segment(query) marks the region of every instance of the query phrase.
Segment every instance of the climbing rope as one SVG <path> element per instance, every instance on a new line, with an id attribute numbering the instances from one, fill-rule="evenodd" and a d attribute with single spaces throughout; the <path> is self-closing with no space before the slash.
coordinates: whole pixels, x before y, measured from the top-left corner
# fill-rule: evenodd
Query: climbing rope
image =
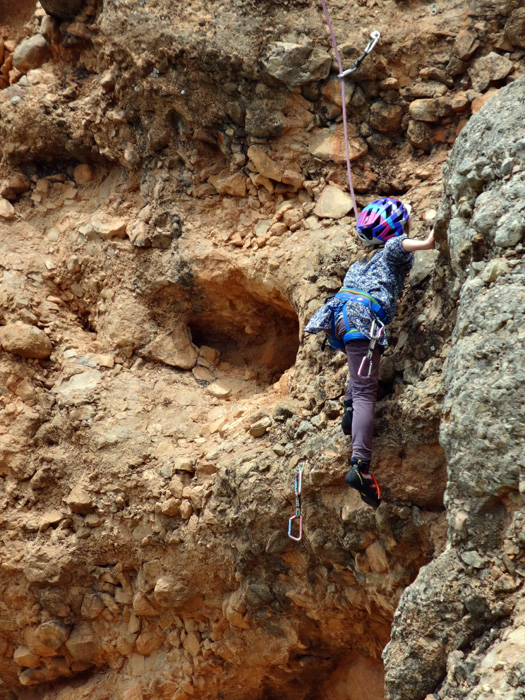
<path id="1" fill-rule="evenodd" d="M 380 37 L 379 32 L 375 31 L 371 33 L 371 39 L 361 57 L 357 60 L 352 68 L 344 71 L 334 32 L 328 12 L 325 0 L 321 0 L 324 15 L 331 37 L 332 44 L 339 71 L 338 77 L 340 78 L 342 109 L 346 161 L 348 182 L 353 206 L 354 214 L 357 222 L 358 216 L 358 212 L 353 185 L 350 158 L 346 107 L 345 82 L 344 78 L 359 67 L 368 54 L 372 51 Z"/>
<path id="2" fill-rule="evenodd" d="M 301 502 L 302 478 L 303 466 L 299 465 L 295 470 L 294 488 L 295 494 L 295 514 L 289 518 L 288 533 L 290 538 L 296 541 L 300 541 L 302 537 L 302 523 Z"/>

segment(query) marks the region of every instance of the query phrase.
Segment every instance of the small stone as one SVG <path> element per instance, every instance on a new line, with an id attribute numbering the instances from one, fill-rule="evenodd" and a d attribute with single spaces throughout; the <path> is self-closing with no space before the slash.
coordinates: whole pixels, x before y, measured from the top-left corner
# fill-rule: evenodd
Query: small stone
<path id="1" fill-rule="evenodd" d="M 329 73 L 331 65 L 331 57 L 327 52 L 317 47 L 289 42 L 278 41 L 270 44 L 261 60 L 262 70 L 271 78 L 292 88 L 308 83 L 325 79 Z"/>
<path id="2" fill-rule="evenodd" d="M 455 112 L 460 112 L 465 110 L 469 108 L 470 102 L 467 96 L 464 92 L 455 93 L 450 101 L 450 105 Z"/>
<path id="3" fill-rule="evenodd" d="M 48 358 L 51 354 L 53 350 L 52 344 L 48 337 L 42 330 L 35 326 L 17 322 L 8 324 L 0 328 L 0 345 L 6 351 L 26 358 L 43 359 Z"/>
<path id="4" fill-rule="evenodd" d="M 454 529 L 460 532 L 464 530 L 466 526 L 468 519 L 468 514 L 463 511 L 458 511 L 455 516 L 454 521 Z"/>
<path id="5" fill-rule="evenodd" d="M 525 7 L 517 7 L 509 16 L 506 22 L 504 30 L 505 37 L 513 47 L 520 49 L 525 49 Z"/>
<path id="6" fill-rule="evenodd" d="M 195 460 L 189 457 L 182 457 L 175 459 L 173 463 L 173 467 L 175 471 L 195 472 Z"/>
<path id="7" fill-rule="evenodd" d="M 339 162 L 345 162 L 346 157 L 344 131 L 342 125 L 320 130 L 314 134 L 310 140 L 309 147 L 310 154 L 322 160 L 331 160 Z M 359 159 L 368 152 L 368 148 L 365 142 L 360 138 L 356 136 L 356 132 L 349 129 L 349 153 L 351 161 Z"/>
<path id="8" fill-rule="evenodd" d="M 260 147 L 254 146 L 250 146 L 248 150 L 247 154 L 254 167 L 262 176 L 275 181 L 280 182 L 282 181 L 283 173 L 281 169 Z"/>
<path id="9" fill-rule="evenodd" d="M 93 501 L 89 494 L 79 486 L 76 486 L 64 500 L 73 512 L 82 515 L 86 515 L 92 512 L 94 506 Z"/>
<path id="10" fill-rule="evenodd" d="M 94 174 L 92 167 L 88 164 L 81 164 L 75 168 L 73 177 L 77 185 L 84 185 L 89 183 L 93 180 Z"/>
<path id="11" fill-rule="evenodd" d="M 178 327 L 170 333 L 164 334 L 159 336 L 143 350 L 141 354 L 148 358 L 149 357 L 159 362 L 182 369 L 191 369 L 195 366 L 197 359 L 197 348 L 192 344 L 187 327 Z"/>
<path id="12" fill-rule="evenodd" d="M 171 440 L 166 439 L 160 441 L 155 450 L 153 454 L 154 457 L 157 458 L 172 454 L 175 452 L 175 447 Z"/>
<path id="13" fill-rule="evenodd" d="M 21 194 L 29 190 L 31 186 L 31 182 L 22 172 L 13 172 L 2 184 L 0 190 L 0 195 L 12 201 L 16 199 L 17 195 Z"/>
<path id="14" fill-rule="evenodd" d="M 191 516 L 193 512 L 193 508 L 191 502 L 186 499 L 182 501 L 180 508 L 180 513 L 181 517 L 185 520 L 188 520 Z"/>
<path id="15" fill-rule="evenodd" d="M 161 514 L 168 516 L 173 517 L 177 516 L 180 512 L 181 501 L 175 498 L 171 498 L 161 503 Z"/>
<path id="16" fill-rule="evenodd" d="M 33 654 L 47 657 L 56 655 L 58 649 L 67 639 L 69 635 L 69 628 L 62 622 L 58 620 L 50 620 L 39 625 L 36 629 L 26 628 L 24 635 L 24 639 L 27 646 Z"/>
<path id="17" fill-rule="evenodd" d="M 46 39 L 40 34 L 36 34 L 18 45 L 13 55 L 13 66 L 22 73 L 26 74 L 29 70 L 40 67 L 51 55 Z"/>
<path id="18" fill-rule="evenodd" d="M 104 240 L 116 238 L 126 238 L 128 223 L 125 219 L 117 219 L 105 221 L 104 222 L 94 219 L 91 223 L 94 231 Z"/>
<path id="19" fill-rule="evenodd" d="M 374 573 L 386 573 L 388 570 L 388 559 L 384 548 L 378 539 L 366 548 L 366 555 L 371 568 Z"/>
<path id="20" fill-rule="evenodd" d="M 505 215 L 499 220 L 494 239 L 495 244 L 502 247 L 509 247 L 517 245 L 521 240 L 525 231 L 525 222 L 522 216 L 519 216 L 517 212 L 511 212 Z M 496 274 L 495 270 L 492 274 Z"/>
<path id="21" fill-rule="evenodd" d="M 488 284 L 493 282 L 502 275 L 510 272 L 510 268 L 505 259 L 497 258 L 489 261 L 480 275 L 481 279 Z M 524 230 L 525 226 L 523 226 Z M 521 231 L 520 236 L 521 238 Z"/>
<path id="22" fill-rule="evenodd" d="M 251 425 L 249 429 L 249 433 L 254 437 L 260 437 L 264 435 L 268 430 L 272 423 L 270 416 L 265 416 Z"/>
<path id="23" fill-rule="evenodd" d="M 100 516 L 98 514 L 92 513 L 86 516 L 84 521 L 86 526 L 90 527 L 91 528 L 95 528 L 101 525 L 102 521 Z"/>
<path id="24" fill-rule="evenodd" d="M 92 661 L 99 651 L 100 643 L 99 637 L 88 622 L 82 622 L 74 627 L 65 645 L 71 655 L 73 661 Z"/>
<path id="25" fill-rule="evenodd" d="M 100 84 L 102 88 L 105 92 L 111 92 L 114 90 L 116 83 L 116 79 L 115 75 L 112 71 L 108 69 L 102 75 L 100 80 Z"/>
<path id="26" fill-rule="evenodd" d="M 473 89 L 483 93 L 492 81 L 498 81 L 504 79 L 510 73 L 513 68 L 513 63 L 509 59 L 494 52 L 490 52 L 487 56 L 482 57 L 474 61 L 469 71 Z"/>
<path id="27" fill-rule="evenodd" d="M 411 98 L 415 99 L 428 98 L 434 98 L 442 96 L 448 93 L 448 88 L 440 82 L 430 80 L 426 80 L 418 83 L 415 83 L 407 89 L 407 95 Z"/>
<path id="28" fill-rule="evenodd" d="M 401 122 L 403 115 L 403 109 L 398 105 L 394 105 L 380 101 L 373 103 L 370 109 L 370 125 L 375 129 L 383 133 L 390 134 L 395 134 L 401 129 Z"/>
<path id="29" fill-rule="evenodd" d="M 434 99 L 417 99 L 411 103 L 409 109 L 411 117 L 415 120 L 427 122 L 435 122 L 439 120 L 441 115 L 440 107 L 438 101 Z"/>
<path id="30" fill-rule="evenodd" d="M 318 201 L 314 210 L 314 214 L 319 217 L 339 219 L 345 216 L 352 209 L 353 205 L 351 196 L 334 185 L 328 185 L 323 191 Z"/>
<path id="31" fill-rule="evenodd" d="M 471 107 L 472 114 L 475 114 L 500 91 L 497 89 L 490 89 L 484 94 L 480 96 L 475 98 L 472 102 Z"/>
<path id="32" fill-rule="evenodd" d="M 230 397 L 232 392 L 231 388 L 224 384 L 223 380 L 217 380 L 211 384 L 207 387 L 207 391 L 217 398 L 226 399 Z"/>
<path id="33" fill-rule="evenodd" d="M 472 567 L 482 569 L 485 565 L 485 560 L 474 550 L 469 550 L 471 551 L 461 552 L 460 557 L 464 563 Z"/>
<path id="34" fill-rule="evenodd" d="M 7 221 L 12 221 L 15 217 L 15 209 L 12 204 L 2 197 L 0 197 L 0 219 L 4 219 Z"/>
<path id="35" fill-rule="evenodd" d="M 65 398 L 77 393 L 88 393 L 96 387 L 102 379 L 102 374 L 96 369 L 92 370 L 88 370 L 79 374 L 75 374 L 69 379 L 61 384 L 60 385 L 57 390 L 59 394 Z"/>
<path id="36" fill-rule="evenodd" d="M 45 531 L 51 526 L 59 524 L 64 518 L 63 513 L 55 509 L 52 509 L 45 512 L 40 519 L 39 528 L 41 531 Z"/>
<path id="37" fill-rule="evenodd" d="M 210 382 L 215 380 L 215 377 L 210 370 L 205 367 L 196 365 L 192 370 L 192 375 L 199 381 L 203 381 Z M 242 240 L 241 243 L 242 246 Z"/>
<path id="38" fill-rule="evenodd" d="M 217 350 L 208 346 L 203 345 L 198 350 L 199 354 L 199 358 L 201 357 L 212 365 L 216 367 L 218 365 L 220 357 L 220 352 Z"/>
<path id="39" fill-rule="evenodd" d="M 142 220 L 138 220 L 127 226 L 127 234 L 131 243 L 138 247 L 151 247 L 151 237 L 148 223 Z"/>
<path id="40" fill-rule="evenodd" d="M 133 599 L 133 609 L 136 614 L 140 617 L 152 617 L 160 615 L 155 607 L 149 601 L 143 593 L 137 592 Z"/>
<path id="41" fill-rule="evenodd" d="M 280 236 L 287 232 L 289 227 L 286 222 L 277 222 L 271 226 L 269 230 L 270 234 L 274 236 Z M 292 221 L 290 225 L 296 222 Z"/>
<path id="42" fill-rule="evenodd" d="M 456 37 L 453 48 L 454 53 L 461 61 L 468 61 L 473 54 L 479 47 L 481 45 L 476 36 L 466 30 L 461 30 Z"/>
<path id="43" fill-rule="evenodd" d="M 184 640 L 183 645 L 184 649 L 193 657 L 197 656 L 200 650 L 200 642 L 195 633 L 191 633 L 187 634 Z"/>
<path id="44" fill-rule="evenodd" d="M 240 197 L 246 197 L 247 191 L 247 180 L 245 175 L 241 172 L 239 172 L 232 174 L 228 168 L 215 175 L 210 176 L 208 180 L 213 186 L 219 194 L 225 194 Z"/>
<path id="45" fill-rule="evenodd" d="M 38 668 L 40 665 L 40 657 L 30 652 L 30 650 L 25 646 L 19 646 L 15 651 L 13 657 L 13 661 L 19 666 L 27 668 Z"/>
<path id="46" fill-rule="evenodd" d="M 282 178 L 282 182 L 292 186 L 296 189 L 301 189 L 303 186 L 304 180 L 303 176 L 299 173 L 292 170 L 288 169 L 284 171 Z"/>

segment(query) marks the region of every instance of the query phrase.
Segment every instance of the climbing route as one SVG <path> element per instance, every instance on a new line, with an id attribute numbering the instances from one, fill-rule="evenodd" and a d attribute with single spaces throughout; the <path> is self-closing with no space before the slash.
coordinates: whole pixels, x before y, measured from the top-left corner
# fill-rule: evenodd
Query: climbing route
<path id="1" fill-rule="evenodd" d="M 345 146 L 345 154 L 347 169 L 347 174 L 349 189 L 351 195 L 354 213 L 356 221 L 358 217 L 358 212 L 353 185 L 350 159 L 348 130 L 346 106 L 345 82 L 344 78 L 358 68 L 366 57 L 374 48 L 380 38 L 380 34 L 377 30 L 372 32 L 369 42 L 360 58 L 356 60 L 353 67 L 344 71 L 340 54 L 325 0 L 321 0 L 323 12 L 330 34 L 333 48 L 339 71 L 342 111 Z"/>

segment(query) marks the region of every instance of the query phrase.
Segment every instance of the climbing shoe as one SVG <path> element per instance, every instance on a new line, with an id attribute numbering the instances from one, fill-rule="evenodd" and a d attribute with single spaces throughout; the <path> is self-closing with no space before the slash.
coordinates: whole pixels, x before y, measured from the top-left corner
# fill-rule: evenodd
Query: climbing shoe
<path id="1" fill-rule="evenodd" d="M 378 507 L 381 501 L 381 489 L 375 477 L 369 473 L 369 469 L 370 465 L 366 462 L 352 457 L 349 463 L 351 468 L 347 473 L 345 477 L 345 482 L 351 487 L 358 491 L 363 501 L 374 508 Z"/>
<path id="2" fill-rule="evenodd" d="M 342 420 L 342 430 L 345 435 L 351 435 L 352 433 L 353 407 L 352 400 L 345 400 L 344 404 L 345 408 Z"/>

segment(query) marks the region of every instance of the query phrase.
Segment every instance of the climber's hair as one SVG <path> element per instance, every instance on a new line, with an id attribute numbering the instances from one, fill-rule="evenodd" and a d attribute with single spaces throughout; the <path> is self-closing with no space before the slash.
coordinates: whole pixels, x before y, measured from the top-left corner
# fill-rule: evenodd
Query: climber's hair
<path id="1" fill-rule="evenodd" d="M 376 252 L 384 246 L 379 246 L 372 248 L 367 246 L 359 252 L 357 258 L 358 262 L 363 263 L 369 262 Z"/>

